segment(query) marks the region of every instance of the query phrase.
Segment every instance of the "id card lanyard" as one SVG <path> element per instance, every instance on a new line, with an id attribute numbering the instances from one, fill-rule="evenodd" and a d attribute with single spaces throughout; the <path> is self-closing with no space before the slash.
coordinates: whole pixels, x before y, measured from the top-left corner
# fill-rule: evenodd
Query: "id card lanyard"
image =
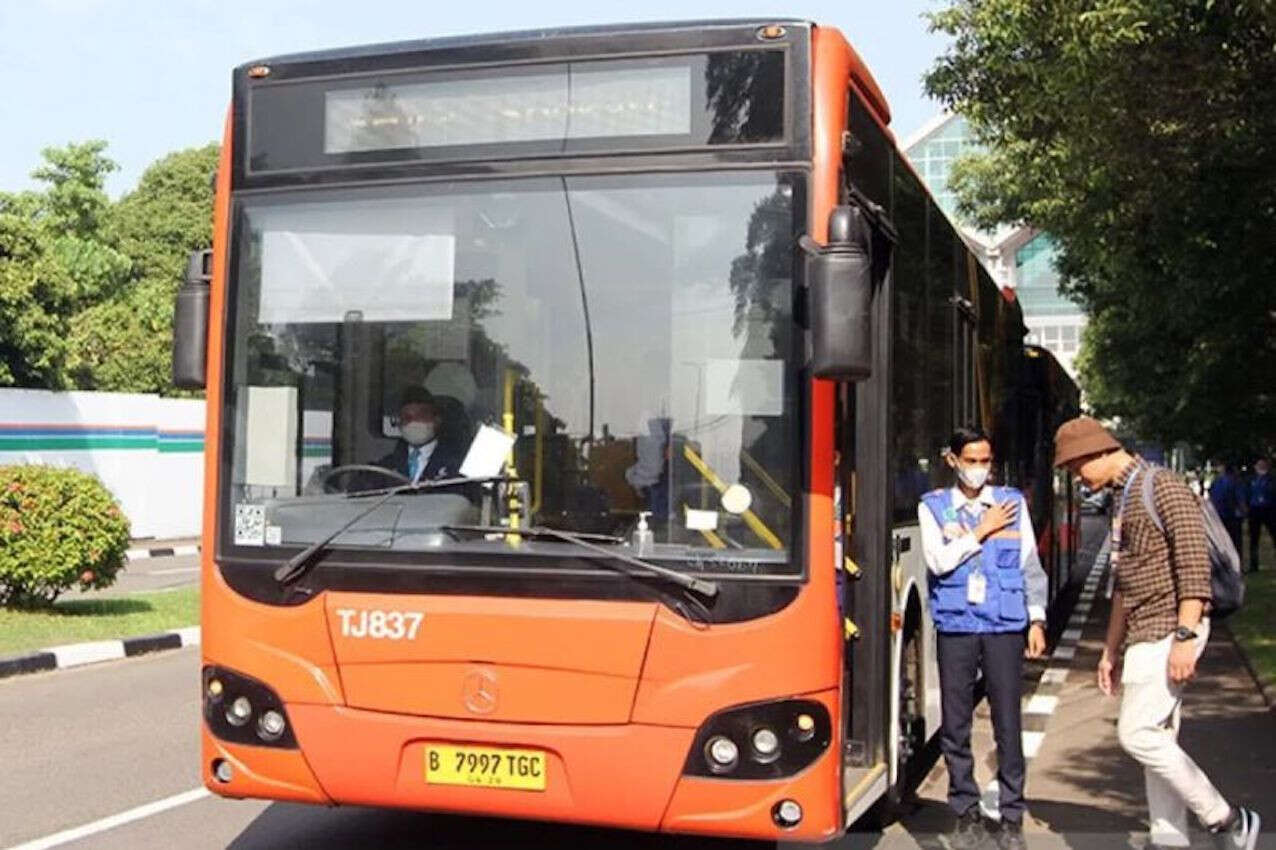
<path id="1" fill-rule="evenodd" d="M 983 574 L 982 563 L 982 557 L 980 557 L 968 575 L 967 584 L 967 603 L 974 605 L 982 605 L 986 602 L 987 584 L 987 577 Z M 964 506 L 959 513 L 959 518 L 963 530 L 969 532 L 973 528 L 968 528 L 966 522 L 969 518 L 968 509 Z"/>

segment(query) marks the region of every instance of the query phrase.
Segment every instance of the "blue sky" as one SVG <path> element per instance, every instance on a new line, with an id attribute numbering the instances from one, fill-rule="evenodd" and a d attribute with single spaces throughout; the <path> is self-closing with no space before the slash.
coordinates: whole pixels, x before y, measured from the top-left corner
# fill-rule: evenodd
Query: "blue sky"
<path id="1" fill-rule="evenodd" d="M 115 197 L 131 188 L 146 165 L 167 152 L 218 139 L 228 99 L 231 67 L 251 59 L 296 51 L 477 32 L 632 21 L 736 17 L 803 17 L 841 28 L 868 63 L 893 106 L 895 133 L 903 140 L 939 108 L 922 95 L 920 77 L 945 46 L 941 37 L 928 33 L 921 14 L 944 4 L 939 0 L 801 0 L 782 5 L 741 0 L 650 0 L 622 5 L 577 0 L 434 2 L 403 0 L 137 0 L 0 0 L 0 191 L 27 188 L 41 148 L 95 137 L 108 140 L 108 154 L 122 166 L 109 180 L 107 190 Z"/>

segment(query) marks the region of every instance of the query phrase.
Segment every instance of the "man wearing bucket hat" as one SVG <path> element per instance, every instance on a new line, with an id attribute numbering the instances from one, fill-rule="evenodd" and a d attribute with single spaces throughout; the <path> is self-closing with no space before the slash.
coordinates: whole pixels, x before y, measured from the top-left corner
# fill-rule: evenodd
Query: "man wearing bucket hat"
<path id="1" fill-rule="evenodd" d="M 1143 459 L 1130 454 L 1097 420 L 1082 416 L 1064 423 L 1055 434 L 1055 467 L 1065 467 L 1092 491 L 1111 486 L 1114 496 L 1111 561 L 1116 583 L 1105 644 L 1097 672 L 1098 686 L 1106 696 L 1114 693 L 1113 674 L 1120 666 L 1123 691 L 1118 722 L 1118 738 L 1124 750 L 1144 766 L 1152 843 L 1164 847 L 1189 847 L 1186 812 L 1190 808 L 1209 831 L 1234 850 L 1254 850 L 1261 820 L 1253 810 L 1231 806 L 1177 741 L 1182 693 L 1208 640 L 1211 581 L 1205 529 L 1196 497 L 1176 475 L 1156 473 Z M 1165 531 L 1161 530 L 1140 497 L 1140 481 L 1152 475 L 1152 502 Z M 1120 664 L 1117 656 L 1124 644 L 1125 652 Z"/>

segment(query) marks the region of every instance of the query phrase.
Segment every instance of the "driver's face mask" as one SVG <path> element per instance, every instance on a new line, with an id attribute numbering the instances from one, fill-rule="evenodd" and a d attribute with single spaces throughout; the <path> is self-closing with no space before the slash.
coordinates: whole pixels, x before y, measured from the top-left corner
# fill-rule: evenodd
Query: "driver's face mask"
<path id="1" fill-rule="evenodd" d="M 434 422 L 414 421 L 409 421 L 401 424 L 400 430 L 403 438 L 409 445 L 420 446 L 435 440 L 436 430 Z"/>

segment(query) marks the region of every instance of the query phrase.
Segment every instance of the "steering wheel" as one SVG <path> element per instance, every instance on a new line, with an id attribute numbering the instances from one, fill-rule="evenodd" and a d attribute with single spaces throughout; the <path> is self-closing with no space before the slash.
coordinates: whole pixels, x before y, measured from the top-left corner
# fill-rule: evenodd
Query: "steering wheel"
<path id="1" fill-rule="evenodd" d="M 332 480 L 338 477 L 355 473 L 371 473 L 379 475 L 391 480 L 397 484 L 405 484 L 410 483 L 410 479 L 405 475 L 395 470 L 371 464 L 347 464 L 334 467 L 324 472 L 320 483 L 325 492 L 338 492 L 336 486 L 332 484 Z"/>

